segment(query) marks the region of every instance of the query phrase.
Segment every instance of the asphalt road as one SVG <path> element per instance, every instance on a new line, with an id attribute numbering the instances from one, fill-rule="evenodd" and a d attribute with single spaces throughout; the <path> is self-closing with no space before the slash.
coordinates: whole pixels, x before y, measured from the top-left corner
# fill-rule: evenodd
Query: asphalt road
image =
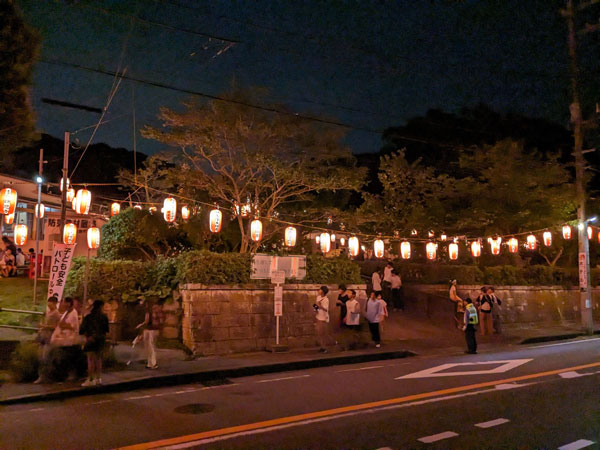
<path id="1" fill-rule="evenodd" d="M 126 446 L 137 448 L 167 447 L 172 448 L 445 448 L 567 448 L 600 448 L 600 338 L 511 348 L 475 355 L 456 354 L 412 358 L 224 380 L 222 385 L 206 386 L 198 384 L 117 394 L 89 396 L 64 401 L 8 406 L 0 409 L 0 448 L 112 448 Z"/>

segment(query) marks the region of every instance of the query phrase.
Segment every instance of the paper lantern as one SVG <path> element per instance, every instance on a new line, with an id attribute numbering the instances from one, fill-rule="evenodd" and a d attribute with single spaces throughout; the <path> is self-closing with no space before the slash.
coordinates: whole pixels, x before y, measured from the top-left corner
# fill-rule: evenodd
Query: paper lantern
<path id="1" fill-rule="evenodd" d="M 348 244 L 349 254 L 354 257 L 358 255 L 360 246 L 359 245 L 359 241 L 357 237 L 353 236 L 349 238 Z"/>
<path id="2" fill-rule="evenodd" d="M 251 222 L 251 239 L 256 242 L 260 241 L 262 237 L 262 223 L 260 220 L 256 219 Z"/>
<path id="3" fill-rule="evenodd" d="M 0 207 L 2 208 L 1 213 L 5 215 L 13 214 L 15 212 L 17 201 L 17 194 L 16 190 L 9 188 L 5 188 L 0 191 Z"/>
<path id="4" fill-rule="evenodd" d="M 148 208 L 148 211 L 152 214 L 153 214 L 157 212 L 157 207 L 153 206 L 152 206 Z M 140 205 L 136 206 L 136 209 L 142 210 L 143 209 Z"/>
<path id="5" fill-rule="evenodd" d="M 241 216 L 244 218 L 248 217 L 251 211 L 251 206 L 249 202 L 243 205 L 242 204 L 241 212 Z"/>
<path id="6" fill-rule="evenodd" d="M 489 241 L 492 255 L 499 255 L 500 253 L 500 248 L 502 240 L 502 238 L 498 237 L 496 238 L 490 238 Z"/>
<path id="7" fill-rule="evenodd" d="M 100 243 L 100 229 L 97 227 L 92 227 L 87 230 L 87 238 L 88 248 L 91 249 L 96 249 L 99 247 Z"/>
<path id="8" fill-rule="evenodd" d="M 66 244 L 71 244 L 75 243 L 77 235 L 77 229 L 76 225 L 72 223 L 67 223 L 69 224 L 65 224 L 63 234 L 63 243 Z"/>
<path id="9" fill-rule="evenodd" d="M 411 246 L 410 242 L 406 241 L 403 241 L 400 245 L 400 251 L 402 259 L 410 259 L 411 255 Z"/>
<path id="10" fill-rule="evenodd" d="M 74 188 L 70 188 L 67 190 L 66 197 L 66 201 L 70 203 L 73 202 L 74 199 L 76 194 Z"/>
<path id="11" fill-rule="evenodd" d="M 535 250 L 537 245 L 537 241 L 535 236 L 532 234 L 531 234 L 527 236 L 527 240 L 526 247 L 530 250 Z"/>
<path id="12" fill-rule="evenodd" d="M 545 231 L 543 234 L 543 241 L 545 246 L 547 246 L 547 247 L 552 245 L 552 233 L 549 231 Z"/>
<path id="13" fill-rule="evenodd" d="M 173 222 L 176 218 L 177 210 L 177 202 L 175 198 L 171 197 L 167 197 L 164 201 L 162 210 L 165 221 L 169 222 Z"/>
<path id="14" fill-rule="evenodd" d="M 512 253 L 517 253 L 518 251 L 518 240 L 515 238 L 511 238 L 508 240 L 508 244 L 509 252 Z"/>
<path id="15" fill-rule="evenodd" d="M 562 231 L 563 237 L 565 240 L 570 240 L 572 236 L 572 231 L 571 226 L 567 225 L 565 225 L 562 227 Z"/>
<path id="16" fill-rule="evenodd" d="M 342 237 L 340 239 L 340 244 L 341 246 L 345 246 L 345 239 L 346 238 Z"/>
<path id="17" fill-rule="evenodd" d="M 432 260 L 436 259 L 436 253 L 437 249 L 436 245 L 432 242 L 428 242 L 426 245 L 426 253 L 427 259 Z"/>
<path id="18" fill-rule="evenodd" d="M 20 246 L 24 245 L 27 241 L 28 233 L 28 227 L 23 224 L 19 224 L 14 227 L 14 241 L 16 245 Z"/>
<path id="19" fill-rule="evenodd" d="M 327 253 L 330 251 L 331 245 L 331 241 L 330 234 L 325 232 L 320 234 L 320 246 L 321 250 L 323 253 Z"/>
<path id="20" fill-rule="evenodd" d="M 35 205 L 35 217 L 38 218 L 43 218 L 45 214 L 45 205 L 42 203 L 38 204 Z"/>
<path id="21" fill-rule="evenodd" d="M 120 213 L 120 209 L 121 207 L 119 203 L 115 202 L 111 204 L 111 217 L 119 214 Z"/>
<path id="22" fill-rule="evenodd" d="M 284 238 L 285 245 L 289 247 L 294 247 L 296 244 L 296 240 L 297 232 L 295 227 L 290 226 L 285 229 Z"/>
<path id="23" fill-rule="evenodd" d="M 220 231 L 221 230 L 222 222 L 222 215 L 221 211 L 217 209 L 212 209 L 209 215 L 209 227 L 211 232 L 216 233 Z"/>
<path id="24" fill-rule="evenodd" d="M 188 206 L 184 205 L 181 209 L 181 215 L 183 220 L 188 220 L 190 216 L 190 210 Z"/>
<path id="25" fill-rule="evenodd" d="M 458 244 L 453 242 L 454 243 L 449 244 L 448 249 L 449 258 L 450 260 L 454 260 L 458 259 Z"/>
<path id="26" fill-rule="evenodd" d="M 431 229 L 428 233 L 428 237 L 431 238 L 435 237 L 435 232 L 432 230 Z"/>
<path id="27" fill-rule="evenodd" d="M 440 237 L 440 238 L 442 241 L 446 241 L 447 239 L 447 235 L 443 233 L 442 233 Z"/>
<path id="28" fill-rule="evenodd" d="M 374 253 L 375 257 L 380 258 L 384 257 L 384 250 L 385 248 L 383 240 L 377 238 L 374 242 Z"/>
<path id="29" fill-rule="evenodd" d="M 321 243 L 320 242 L 320 237 L 318 234 L 315 238 L 316 245 L 317 244 Z"/>
<path id="30" fill-rule="evenodd" d="M 417 236 L 418 235 L 418 231 L 416 229 L 412 229 L 411 231 L 411 235 L 413 236 Z"/>
<path id="31" fill-rule="evenodd" d="M 77 191 L 76 200 L 75 211 L 79 214 L 88 214 L 91 204 L 91 192 L 86 189 L 81 189 Z"/>
<path id="32" fill-rule="evenodd" d="M 479 241 L 473 241 L 471 244 L 471 248 L 472 256 L 475 257 L 479 257 L 481 254 L 481 245 Z"/>
<path id="33" fill-rule="evenodd" d="M 336 236 L 333 232 L 331 235 L 331 242 L 335 242 L 336 240 Z"/>
<path id="34" fill-rule="evenodd" d="M 64 179 L 65 178 L 61 177 L 60 182 L 60 192 L 63 192 L 64 188 Z M 70 186 L 70 180 L 71 179 L 67 178 L 67 190 L 69 190 Z"/>
<path id="35" fill-rule="evenodd" d="M 76 196 L 74 197 L 73 198 L 71 202 L 72 208 L 75 211 L 77 211 L 77 204 L 78 200 Z"/>
<path id="36" fill-rule="evenodd" d="M 593 236 L 593 228 L 590 226 L 587 227 L 587 232 L 588 240 L 591 240 Z"/>
<path id="37" fill-rule="evenodd" d="M 8 214 L 4 215 L 4 220 L 5 224 L 10 225 L 14 222 L 14 219 L 15 215 L 13 212 L 12 214 Z"/>

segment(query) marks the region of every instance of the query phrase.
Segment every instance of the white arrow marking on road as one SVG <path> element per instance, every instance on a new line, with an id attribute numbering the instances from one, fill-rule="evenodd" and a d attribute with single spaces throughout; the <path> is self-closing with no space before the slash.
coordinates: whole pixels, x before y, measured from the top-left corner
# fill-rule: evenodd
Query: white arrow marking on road
<path id="1" fill-rule="evenodd" d="M 482 375 L 503 373 L 533 360 L 531 359 L 517 359 L 513 360 L 489 361 L 479 362 L 457 363 L 451 363 L 445 364 L 410 374 L 395 378 L 396 379 L 409 379 L 435 377 L 473 375 Z M 494 364 L 499 366 L 491 369 L 485 370 L 457 371 L 453 372 L 441 372 L 451 368 L 464 366 L 487 365 L 491 365 Z"/>
<path id="2" fill-rule="evenodd" d="M 589 446 L 594 444 L 595 442 L 583 439 L 581 439 L 568 444 L 567 444 L 558 448 L 558 450 L 578 450 Z"/>

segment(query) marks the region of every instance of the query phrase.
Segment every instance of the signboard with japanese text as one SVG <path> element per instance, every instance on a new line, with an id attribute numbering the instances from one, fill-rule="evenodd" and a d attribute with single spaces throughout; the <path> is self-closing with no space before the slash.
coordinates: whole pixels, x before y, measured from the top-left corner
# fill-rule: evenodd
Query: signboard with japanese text
<path id="1" fill-rule="evenodd" d="M 59 244 L 55 243 L 53 247 L 52 256 L 52 260 L 50 272 L 50 276 L 48 290 L 48 298 L 55 295 L 60 301 L 62 297 L 67 277 L 70 267 L 74 251 L 75 244 Z"/>
<path id="2" fill-rule="evenodd" d="M 66 222 L 75 224 L 77 228 L 77 237 L 76 241 L 79 245 L 74 248 L 74 256 L 86 256 L 87 250 L 87 230 L 92 227 L 102 228 L 106 221 L 103 217 L 99 216 L 81 215 L 68 211 Z M 52 251 L 54 243 L 62 243 L 61 224 L 60 213 L 52 212 L 46 214 L 44 233 L 44 242 L 40 245 L 45 255 L 49 255 Z M 97 250 L 91 250 L 91 256 L 95 256 Z"/>
<path id="3" fill-rule="evenodd" d="M 587 273 L 586 254 L 582 252 L 583 253 L 579 253 L 579 280 L 580 290 L 586 290 L 587 288 Z"/>
<path id="4" fill-rule="evenodd" d="M 274 271 L 285 271 L 285 278 L 304 279 L 306 275 L 306 256 L 302 255 L 283 256 L 263 255 L 257 254 L 253 256 L 252 265 L 251 279 L 270 279 Z"/>

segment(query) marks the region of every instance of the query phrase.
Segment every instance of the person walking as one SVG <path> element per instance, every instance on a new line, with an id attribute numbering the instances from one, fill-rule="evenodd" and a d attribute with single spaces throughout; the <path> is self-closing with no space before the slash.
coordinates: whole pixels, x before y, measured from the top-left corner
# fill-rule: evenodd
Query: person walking
<path id="1" fill-rule="evenodd" d="M 464 324 L 463 329 L 465 332 L 465 336 L 467 347 L 467 351 L 464 353 L 473 354 L 477 354 L 476 329 L 479 321 L 478 316 L 477 310 L 471 299 L 467 297 L 466 301 L 466 305 L 464 313 Z"/>
<path id="2" fill-rule="evenodd" d="M 501 334 L 501 309 L 502 301 L 496 296 L 494 288 L 490 286 L 487 290 L 487 294 L 491 300 L 492 306 L 492 323 L 495 334 Z"/>
<path id="3" fill-rule="evenodd" d="M 319 352 L 323 353 L 327 353 L 326 345 L 329 340 L 329 300 L 327 296 L 328 292 L 328 286 L 321 286 L 318 291 L 316 301 L 313 306 L 315 310 L 315 319 L 316 333 L 319 340 L 319 346 L 320 344 Z"/>
<path id="4" fill-rule="evenodd" d="M 356 348 L 360 340 L 360 304 L 356 298 L 356 291 L 352 289 L 349 292 L 349 298 L 346 304 L 347 313 L 345 320 L 345 325 L 352 331 L 353 343 L 348 347 L 352 349 Z"/>
<path id="5" fill-rule="evenodd" d="M 465 307 L 465 302 L 457 293 L 457 280 L 455 279 L 450 281 L 449 296 L 450 300 L 455 303 L 455 312 L 454 319 L 458 328 L 462 328 L 462 316 L 464 315 Z"/>
<path id="6" fill-rule="evenodd" d="M 493 327 L 492 312 L 493 306 L 491 297 L 487 293 L 487 289 L 482 287 L 482 294 L 478 297 L 477 304 L 480 313 L 481 331 L 482 336 L 493 334 Z"/>
<path id="7" fill-rule="evenodd" d="M 404 304 L 402 296 L 402 281 L 400 276 L 398 272 L 394 269 L 392 273 L 391 282 L 391 299 L 389 298 L 387 299 L 392 301 L 392 306 L 394 310 L 399 309 L 404 311 Z"/>
<path id="8" fill-rule="evenodd" d="M 381 346 L 381 342 L 379 324 L 381 320 L 381 316 L 383 315 L 383 310 L 381 302 L 378 299 L 382 294 L 376 295 L 375 292 L 371 292 L 369 298 L 366 303 L 365 308 L 365 315 L 367 319 L 370 333 L 376 348 L 378 348 Z"/>
<path id="9" fill-rule="evenodd" d="M 377 270 L 372 273 L 371 282 L 372 280 L 372 291 L 374 291 L 376 295 L 377 294 L 382 292 L 382 286 L 381 284 L 382 282 L 380 273 Z"/>
<path id="10" fill-rule="evenodd" d="M 106 340 L 106 335 L 109 330 L 109 326 L 108 317 L 103 313 L 104 302 L 101 300 L 94 300 L 90 313 L 83 318 L 79 333 L 85 337 L 85 343 L 83 349 L 87 356 L 88 370 L 88 378 L 81 386 L 87 387 L 101 384 L 102 364 L 102 358 Z"/>
<path id="11" fill-rule="evenodd" d="M 49 382 L 48 371 L 49 354 L 51 347 L 50 343 L 52 335 L 61 317 L 57 307 L 58 300 L 56 296 L 53 296 L 48 299 L 46 311 L 44 319 L 40 326 L 36 340 L 39 344 L 39 353 L 38 351 L 39 363 L 38 378 L 33 382 L 37 384 Z"/>
<path id="12" fill-rule="evenodd" d="M 392 299 L 392 293 L 391 295 L 392 287 L 392 278 L 394 267 L 391 262 L 387 262 L 384 268 L 383 272 L 382 289 L 383 297 L 389 301 Z"/>
<path id="13" fill-rule="evenodd" d="M 338 297 L 336 302 L 336 306 L 340 308 L 340 329 L 344 326 L 347 314 L 347 307 L 346 305 L 350 297 L 350 291 L 348 291 L 345 284 L 340 284 L 338 287 Z"/>
<path id="14" fill-rule="evenodd" d="M 156 353 L 156 342 L 164 321 L 164 315 L 161 301 L 153 304 L 148 303 L 148 307 L 146 311 L 144 321 L 136 327 L 136 329 L 143 328 L 143 338 L 147 361 L 146 368 L 149 369 L 157 369 L 158 367 Z"/>

